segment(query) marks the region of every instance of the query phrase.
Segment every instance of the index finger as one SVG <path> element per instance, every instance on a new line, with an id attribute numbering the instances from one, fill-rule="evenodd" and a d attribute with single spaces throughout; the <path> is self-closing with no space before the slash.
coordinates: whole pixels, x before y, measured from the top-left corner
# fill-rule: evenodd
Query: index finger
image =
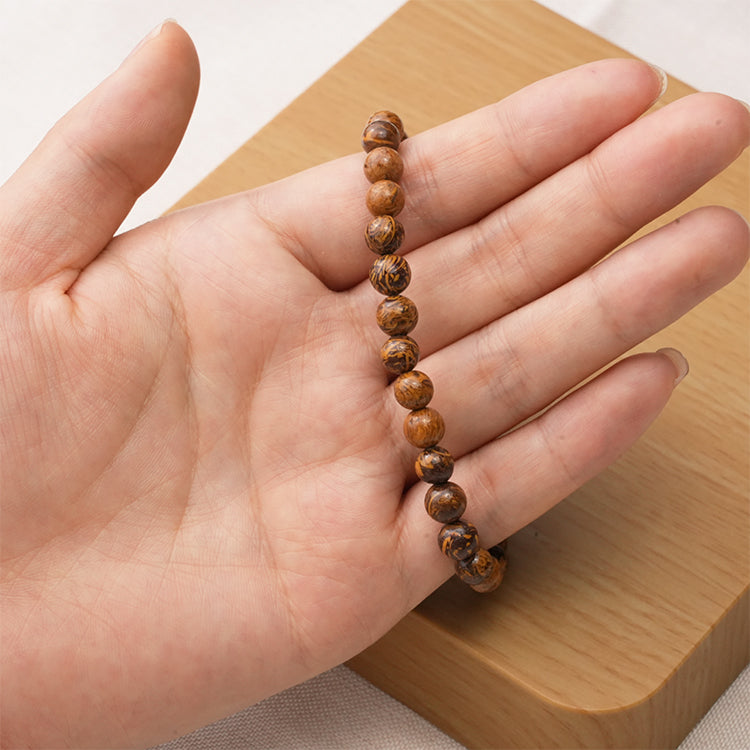
<path id="1" fill-rule="evenodd" d="M 406 140 L 399 149 L 406 164 L 402 184 L 406 194 L 406 207 L 399 217 L 406 229 L 404 252 L 472 223 L 593 149 L 613 133 L 639 117 L 663 92 L 666 80 L 660 70 L 638 60 L 614 59 L 587 64 L 534 83 L 501 101 Z M 369 217 L 364 198 L 368 185 L 362 171 L 362 155 L 351 155 L 249 193 L 251 207 L 283 235 L 290 250 L 331 289 L 345 289 L 364 279 L 372 259 L 361 238 Z M 359 133 L 353 135 L 353 144 L 358 142 Z"/>

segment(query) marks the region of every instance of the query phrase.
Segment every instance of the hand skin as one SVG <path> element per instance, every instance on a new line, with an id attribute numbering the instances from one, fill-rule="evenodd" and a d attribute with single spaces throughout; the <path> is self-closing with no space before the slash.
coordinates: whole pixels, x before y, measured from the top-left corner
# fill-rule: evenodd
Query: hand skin
<path id="1" fill-rule="evenodd" d="M 199 76 L 196 53 L 184 30 L 169 22 L 57 125 L 0 194 L 0 434 L 1 438 L 3 747 L 137 747 L 156 743 L 200 726 L 342 662 L 370 644 L 452 573 L 435 545 L 436 525 L 423 510 L 424 485 L 413 482 L 413 450 L 400 435 L 404 412 L 394 401 L 377 355 L 383 336 L 372 320 L 378 297 L 365 277 L 372 257 L 360 241 L 366 215 L 360 153 L 265 187 L 164 217 L 113 239 L 113 234 L 138 195 L 157 179 L 175 152 L 193 107 Z M 750 114 L 739 102 L 717 94 L 695 94 L 640 118 L 659 93 L 660 81 L 648 65 L 623 59 L 592 63 L 537 83 L 499 103 L 404 142 L 407 243 L 423 368 L 437 385 L 435 403 L 449 426 L 445 444 L 458 458 L 454 477 L 468 492 L 471 518 L 487 546 L 518 530 L 609 464 L 638 438 L 667 402 L 679 370 L 661 352 L 627 357 L 525 426 L 495 440 L 726 284 L 742 269 L 748 254 L 748 225 L 730 209 L 700 208 L 591 267 L 643 225 L 669 209 L 729 164 L 748 145 Z"/>

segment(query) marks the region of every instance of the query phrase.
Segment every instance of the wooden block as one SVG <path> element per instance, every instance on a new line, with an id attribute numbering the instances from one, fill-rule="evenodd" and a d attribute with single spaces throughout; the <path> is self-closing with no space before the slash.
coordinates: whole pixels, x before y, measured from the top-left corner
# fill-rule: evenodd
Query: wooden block
<path id="1" fill-rule="evenodd" d="M 467 745 L 476 748 L 654 748 L 675 747 L 749 660 L 749 560 L 748 373 L 750 361 L 748 333 L 748 272 L 682 320 L 644 344 L 644 351 L 670 345 L 686 352 L 692 372 L 646 437 L 614 466 L 513 538 L 506 582 L 495 596 L 481 597 L 453 582 L 446 584 L 376 644 L 352 661 L 352 667 Z M 362 124 L 372 110 L 384 107 L 400 112 L 412 134 L 496 100 L 537 79 L 590 60 L 627 54 L 528 0 L 411 0 L 179 203 L 180 207 L 260 185 L 357 149 Z M 700 204 L 716 203 L 747 211 L 750 164 L 747 155 L 650 228 Z M 688 93 L 690 88 L 672 79 L 665 103 Z M 373 75 L 386 67 L 391 75 Z"/>

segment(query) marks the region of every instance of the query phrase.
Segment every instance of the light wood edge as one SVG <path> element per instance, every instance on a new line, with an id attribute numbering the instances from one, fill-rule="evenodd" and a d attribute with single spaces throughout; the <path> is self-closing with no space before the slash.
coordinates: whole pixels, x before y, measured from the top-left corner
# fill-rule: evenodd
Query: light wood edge
<path id="1" fill-rule="evenodd" d="M 642 750 L 676 747 L 749 661 L 750 629 L 747 614 L 750 600 L 747 587 L 732 607 L 688 657 L 658 688 L 638 702 L 593 710 L 552 701 L 498 669 L 449 632 L 440 630 L 432 621 L 415 612 L 400 622 L 388 635 L 348 662 L 348 666 L 472 750 L 510 748 L 636 748 Z M 450 703 L 451 712 L 440 709 Z"/>

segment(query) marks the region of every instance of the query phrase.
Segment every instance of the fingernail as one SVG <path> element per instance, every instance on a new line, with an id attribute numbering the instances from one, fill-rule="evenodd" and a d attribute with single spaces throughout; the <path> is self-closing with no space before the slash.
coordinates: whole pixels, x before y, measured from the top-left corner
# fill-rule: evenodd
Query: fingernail
<path id="1" fill-rule="evenodd" d="M 674 382 L 674 386 L 678 385 L 685 377 L 689 371 L 689 365 L 685 357 L 676 349 L 667 347 L 660 349 L 656 352 L 669 358 L 675 368 L 676 374 Z"/>
<path id="2" fill-rule="evenodd" d="M 176 23 L 176 22 L 173 18 L 166 19 L 148 33 L 136 46 L 130 53 L 126 59 L 126 60 L 132 57 L 144 46 L 150 41 L 159 35 L 167 24 Z"/>
<path id="3" fill-rule="evenodd" d="M 668 77 L 666 73 L 663 69 L 656 65 L 648 63 L 652 69 L 656 74 L 660 82 L 660 89 L 658 94 L 653 100 L 652 104 L 659 100 L 663 96 L 666 91 L 668 84 Z"/>

